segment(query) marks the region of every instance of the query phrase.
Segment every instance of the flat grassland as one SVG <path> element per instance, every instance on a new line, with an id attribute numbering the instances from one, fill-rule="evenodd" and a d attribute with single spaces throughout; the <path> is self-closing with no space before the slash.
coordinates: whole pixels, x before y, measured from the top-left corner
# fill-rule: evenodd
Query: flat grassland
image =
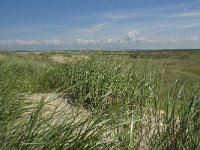
<path id="1" fill-rule="evenodd" d="M 24 150 L 31 149 L 67 149 L 71 150 L 80 149 L 167 149 L 200 149 L 200 50 L 156 50 L 152 51 L 80 51 L 46 52 L 0 52 L 0 149 L 20 149 Z"/>

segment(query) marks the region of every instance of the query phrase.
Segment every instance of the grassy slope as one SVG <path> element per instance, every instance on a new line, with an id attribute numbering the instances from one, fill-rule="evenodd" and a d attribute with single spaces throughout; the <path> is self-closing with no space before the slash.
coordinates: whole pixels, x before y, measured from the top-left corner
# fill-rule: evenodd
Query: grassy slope
<path id="1" fill-rule="evenodd" d="M 196 51 L 147 51 L 143 52 L 93 52 L 43 53 L 38 54 L 32 53 L 0 53 L 3 57 L 0 61 L 0 96 L 0 115 L 0 127 L 1 125 L 0 144 L 2 149 L 6 148 L 11 149 L 15 148 L 22 149 L 95 149 L 99 148 L 110 149 L 152 148 L 159 149 L 198 149 L 200 140 L 199 127 L 199 109 L 200 105 L 198 85 L 200 80 L 200 52 Z M 25 95 L 29 93 L 36 93 L 51 92 L 53 91 L 69 93 L 75 97 L 77 107 L 81 106 L 91 111 L 90 116 L 72 125 L 73 121 L 79 114 L 68 119 L 63 113 L 58 112 L 54 113 L 47 117 L 43 117 L 42 113 L 44 105 L 43 101 L 33 108 L 33 111 L 28 118 L 21 119 L 23 115 L 27 110 L 27 103 Z M 71 59 L 66 59 L 66 63 L 61 64 L 51 61 L 52 55 L 58 55 Z M 107 132 L 111 132 L 115 138 L 108 142 L 104 142 L 103 137 Z M 63 116 L 65 121 L 61 119 L 60 123 L 52 125 L 51 123 L 55 116 Z M 80 127 L 84 125 L 84 130 Z M 81 59 L 86 57 L 87 55 L 87 59 Z"/>

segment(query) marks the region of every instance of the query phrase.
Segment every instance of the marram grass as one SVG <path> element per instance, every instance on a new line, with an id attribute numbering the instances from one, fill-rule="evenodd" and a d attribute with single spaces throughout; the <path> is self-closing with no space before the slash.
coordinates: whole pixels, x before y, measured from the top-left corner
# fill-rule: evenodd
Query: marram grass
<path id="1" fill-rule="evenodd" d="M 78 61 L 63 63 L 64 64 L 50 62 L 50 60 L 38 63 L 36 56 L 29 60 L 24 57 L 12 56 L 8 55 L 0 60 L 0 149 L 49 149 L 88 149 L 189 149 L 200 149 L 200 98 L 200 88 L 189 90 L 188 87 L 178 76 L 168 88 L 165 80 L 166 72 L 166 65 L 161 61 L 157 61 L 140 59 L 134 60 L 122 57 L 102 56 L 93 54 L 89 58 Z M 31 101 L 27 98 L 35 93 L 51 93 L 53 92 L 57 95 L 61 94 L 72 100 L 73 106 L 69 106 L 68 102 L 65 102 L 67 107 L 61 107 L 59 103 L 54 105 L 52 109 L 48 108 L 55 99 L 44 96 L 36 101 Z"/>

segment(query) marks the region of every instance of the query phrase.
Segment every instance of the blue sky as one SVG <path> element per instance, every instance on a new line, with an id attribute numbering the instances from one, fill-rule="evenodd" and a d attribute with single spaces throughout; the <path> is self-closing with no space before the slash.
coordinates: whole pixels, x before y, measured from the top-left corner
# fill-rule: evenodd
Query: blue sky
<path id="1" fill-rule="evenodd" d="M 17 49 L 38 50 L 53 49 L 92 49 L 96 50 L 103 49 L 154 49 L 177 48 L 200 48 L 200 0 L 0 0 L 0 49 L 8 49 L 12 50 Z"/>

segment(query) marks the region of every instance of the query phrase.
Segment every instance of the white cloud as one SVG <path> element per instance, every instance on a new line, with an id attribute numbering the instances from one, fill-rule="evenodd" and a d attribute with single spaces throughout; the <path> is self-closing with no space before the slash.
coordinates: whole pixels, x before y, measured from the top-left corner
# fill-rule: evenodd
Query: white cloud
<path id="1" fill-rule="evenodd" d="M 144 11 L 139 10 L 132 10 L 126 9 L 128 10 L 124 9 L 126 10 L 121 10 L 113 11 L 105 13 L 101 16 L 102 19 L 115 20 L 120 20 L 133 18 L 144 17 L 148 17 L 152 16 L 151 13 L 146 13 L 145 11 L 151 11 L 149 10 L 142 10 Z"/>
<path id="2" fill-rule="evenodd" d="M 192 41 L 197 42 L 199 41 L 199 38 L 196 36 L 195 36 L 191 38 Z"/>
<path id="3" fill-rule="evenodd" d="M 0 45 L 10 45 L 8 46 L 15 45 L 36 45 L 37 44 L 38 46 L 39 42 L 40 41 L 28 40 L 2 40 L 4 41 L 0 41 Z"/>
<path id="4" fill-rule="evenodd" d="M 144 40 L 144 38 L 140 36 L 139 32 L 135 31 L 131 31 L 129 32 L 128 32 L 126 36 L 126 40 L 129 41 L 139 42 Z"/>
<path id="5" fill-rule="evenodd" d="M 187 18 L 196 17 L 200 17 L 200 11 L 198 10 L 189 10 L 191 11 L 186 10 L 188 11 L 174 13 L 164 14 L 163 17 L 172 18 Z"/>
<path id="6" fill-rule="evenodd" d="M 40 42 L 42 43 L 40 44 L 53 45 L 62 45 L 66 44 L 66 42 L 61 40 L 44 40 Z"/>
<path id="7" fill-rule="evenodd" d="M 183 17 L 191 17 L 200 16 L 200 12 L 198 11 L 194 11 L 196 12 L 188 12 L 180 14 L 178 14 L 178 16 Z"/>
<path id="8" fill-rule="evenodd" d="M 61 45 L 66 44 L 66 42 L 61 40 L 1 40 L 0 43 L 0 45 L 7 46 L 12 46 L 19 45 L 17 46 L 24 45 Z"/>
<path id="9" fill-rule="evenodd" d="M 97 42 L 93 40 L 79 39 L 81 38 L 79 38 L 75 40 L 76 43 L 85 45 L 89 44 L 93 44 Z"/>
<path id="10" fill-rule="evenodd" d="M 137 38 L 139 34 L 137 31 L 131 31 L 127 33 L 127 40 L 137 39 Z"/>
<path id="11" fill-rule="evenodd" d="M 109 38 L 108 40 L 107 38 L 107 43 L 116 43 L 120 42 L 120 40 L 111 38 Z"/>
<path id="12" fill-rule="evenodd" d="M 192 23 L 194 24 L 190 24 L 182 25 L 181 24 L 180 29 L 185 29 L 198 28 L 200 27 L 200 24 L 198 24 Z"/>

